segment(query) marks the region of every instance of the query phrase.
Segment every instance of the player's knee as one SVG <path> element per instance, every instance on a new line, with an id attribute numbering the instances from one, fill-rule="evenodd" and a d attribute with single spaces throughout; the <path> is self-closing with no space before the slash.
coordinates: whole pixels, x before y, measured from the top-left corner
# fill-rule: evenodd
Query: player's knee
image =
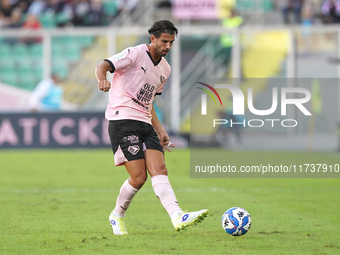
<path id="1" fill-rule="evenodd" d="M 147 179 L 147 175 L 146 173 L 138 176 L 133 176 L 135 177 L 130 176 L 130 183 L 134 188 L 139 189 L 143 186 Z"/>

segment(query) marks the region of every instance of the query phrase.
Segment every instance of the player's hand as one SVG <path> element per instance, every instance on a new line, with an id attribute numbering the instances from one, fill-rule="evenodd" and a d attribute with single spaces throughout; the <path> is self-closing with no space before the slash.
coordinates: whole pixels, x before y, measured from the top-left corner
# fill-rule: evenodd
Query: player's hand
<path id="1" fill-rule="evenodd" d="M 169 141 L 168 143 L 163 145 L 162 143 L 163 148 L 170 152 L 172 151 L 168 148 L 171 147 L 175 147 L 175 144 L 174 144 Z"/>
<path id="2" fill-rule="evenodd" d="M 106 80 L 103 80 L 99 82 L 98 85 L 99 89 L 102 91 L 107 92 L 109 91 L 111 87 L 111 83 L 110 82 Z"/>
<path id="3" fill-rule="evenodd" d="M 170 139 L 167 133 L 165 132 L 160 134 L 159 135 L 159 139 L 160 137 L 161 144 L 165 150 L 169 151 L 170 152 L 172 151 L 168 148 L 170 147 L 175 147 L 175 145 L 174 144 L 170 142 Z"/>

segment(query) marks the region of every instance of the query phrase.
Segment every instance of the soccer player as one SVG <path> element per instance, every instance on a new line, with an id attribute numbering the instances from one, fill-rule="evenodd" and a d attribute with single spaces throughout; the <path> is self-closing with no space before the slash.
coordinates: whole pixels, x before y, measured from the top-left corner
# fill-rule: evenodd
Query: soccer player
<path id="1" fill-rule="evenodd" d="M 125 213 L 135 195 L 147 180 L 147 171 L 151 177 L 152 186 L 156 195 L 169 215 L 175 230 L 180 231 L 191 225 L 201 222 L 210 212 L 206 209 L 194 212 L 183 212 L 179 206 L 174 192 L 168 179 L 164 156 L 164 149 L 170 151 L 169 147 L 174 147 L 158 119 L 152 104 L 155 95 L 160 95 L 171 71 L 171 67 L 163 57 L 168 53 L 178 32 L 177 28 L 169 20 L 161 20 L 154 23 L 148 31 L 151 36 L 150 43 L 127 48 L 121 52 L 99 63 L 96 67 L 95 73 L 98 83 L 99 89 L 105 92 L 109 92 L 109 103 L 105 114 L 109 122 L 109 133 L 116 166 L 124 165 L 130 177 L 122 185 L 116 202 L 116 206 L 109 216 L 109 220 L 112 226 L 114 235 L 128 235 L 125 225 Z M 114 73 L 111 83 L 106 79 L 107 71 Z"/>
<path id="2" fill-rule="evenodd" d="M 31 94 L 28 102 L 29 106 L 31 112 L 34 113 L 38 111 L 56 111 L 62 109 L 63 99 L 63 90 L 60 85 L 60 77 L 55 73 L 51 75 L 51 78 L 45 79 L 39 82 Z"/>

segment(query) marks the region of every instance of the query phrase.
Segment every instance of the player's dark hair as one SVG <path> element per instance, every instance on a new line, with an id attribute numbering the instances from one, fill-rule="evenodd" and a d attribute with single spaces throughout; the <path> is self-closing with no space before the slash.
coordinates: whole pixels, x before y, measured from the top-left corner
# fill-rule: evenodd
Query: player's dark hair
<path id="1" fill-rule="evenodd" d="M 154 35 L 157 39 L 158 38 L 160 37 L 162 33 L 167 33 L 171 35 L 175 34 L 176 35 L 178 34 L 178 30 L 174 25 L 173 23 L 168 20 L 158 20 L 160 21 L 156 21 L 153 25 L 148 31 L 148 32 L 150 35 Z"/>

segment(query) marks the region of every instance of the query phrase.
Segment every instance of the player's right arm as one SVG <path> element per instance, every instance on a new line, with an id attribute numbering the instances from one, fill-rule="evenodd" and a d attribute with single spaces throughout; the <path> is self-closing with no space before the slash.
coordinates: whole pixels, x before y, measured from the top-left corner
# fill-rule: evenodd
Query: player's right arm
<path id="1" fill-rule="evenodd" d="M 112 73 L 114 72 L 123 73 L 132 65 L 138 51 L 128 48 L 127 48 L 121 52 L 116 54 L 109 58 L 105 59 L 96 66 L 95 73 L 98 83 L 99 89 L 105 92 L 109 91 L 111 87 L 111 83 L 106 79 L 106 75 L 108 71 Z"/>
<path id="2" fill-rule="evenodd" d="M 113 72 L 111 65 L 106 61 L 102 61 L 96 66 L 95 71 L 95 75 L 98 82 L 98 86 L 101 91 L 107 92 L 109 91 L 111 87 L 111 83 L 108 81 L 107 80 L 106 75 L 108 71 Z"/>

